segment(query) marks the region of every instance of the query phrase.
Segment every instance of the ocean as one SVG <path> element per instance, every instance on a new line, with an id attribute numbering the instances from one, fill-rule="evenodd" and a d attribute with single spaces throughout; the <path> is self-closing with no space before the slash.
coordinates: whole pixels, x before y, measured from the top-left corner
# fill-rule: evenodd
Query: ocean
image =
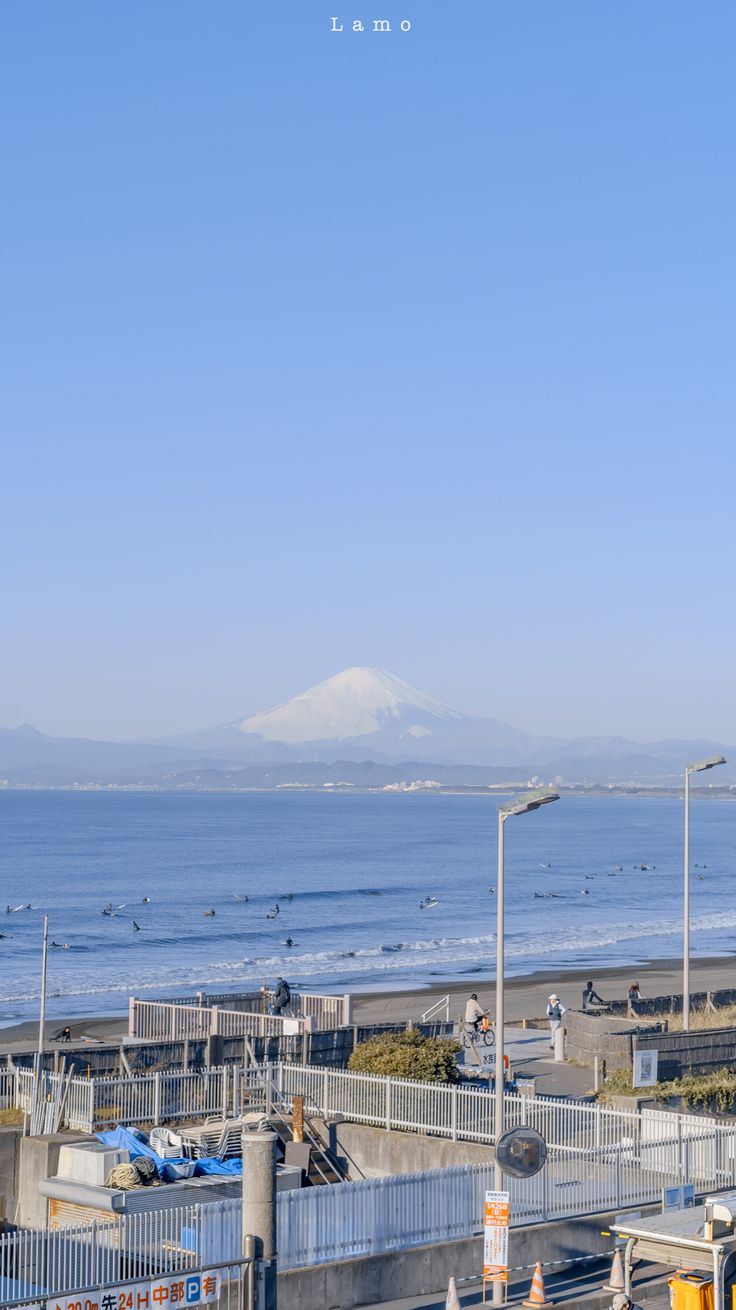
<path id="1" fill-rule="evenodd" d="M 228 990 L 285 975 L 294 986 L 331 991 L 402 988 L 464 977 L 493 977 L 498 797 L 420 794 L 27 792 L 0 791 L 0 1023 L 34 1017 L 38 1011 L 43 911 L 50 915 L 50 949 L 48 969 L 49 1018 L 122 1011 L 129 993 L 154 997 L 195 989 Z M 571 797 L 506 824 L 506 947 L 508 974 L 641 963 L 676 956 L 681 949 L 683 805 L 675 799 L 612 796 L 604 798 Z M 736 950 L 736 910 L 731 901 L 736 853 L 736 804 L 696 798 L 691 802 L 692 942 L 694 957 L 728 954 Z M 435 909 L 419 908 L 426 895 L 438 898 Z M 278 902 L 278 918 L 266 917 Z"/>

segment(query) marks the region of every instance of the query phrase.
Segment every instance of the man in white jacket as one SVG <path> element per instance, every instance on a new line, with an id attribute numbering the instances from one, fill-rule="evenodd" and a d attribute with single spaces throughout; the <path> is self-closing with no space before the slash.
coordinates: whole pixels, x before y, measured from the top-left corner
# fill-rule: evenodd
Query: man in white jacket
<path id="1" fill-rule="evenodd" d="M 563 1016 L 566 1010 L 555 992 L 548 997 L 547 1014 L 550 1026 L 550 1049 L 554 1051 L 556 1034 L 561 1027 Z"/>
<path id="2" fill-rule="evenodd" d="M 477 1035 L 482 1020 L 485 1012 L 478 1002 L 477 993 L 473 993 L 466 1003 L 465 1014 L 465 1030 L 469 1035 L 473 1036 Z"/>

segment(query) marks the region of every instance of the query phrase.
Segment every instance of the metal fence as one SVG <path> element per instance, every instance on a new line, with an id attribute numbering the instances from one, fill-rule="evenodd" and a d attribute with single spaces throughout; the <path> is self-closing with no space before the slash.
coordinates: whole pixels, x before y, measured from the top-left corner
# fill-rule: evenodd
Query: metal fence
<path id="1" fill-rule="evenodd" d="M 526 1125 L 536 1128 L 561 1159 L 566 1153 L 577 1160 L 584 1153 L 610 1172 L 632 1161 L 652 1174 L 691 1181 L 704 1187 L 722 1187 L 736 1181 L 736 1122 L 665 1111 L 625 1111 L 594 1104 L 508 1093 L 504 1099 L 504 1128 Z M 487 1089 L 453 1086 L 280 1064 L 266 1067 L 264 1077 L 287 1108 L 296 1094 L 303 1095 L 306 1111 L 326 1119 L 334 1115 L 391 1130 L 399 1129 L 488 1144 L 494 1141 L 494 1099 Z"/>
<path id="2" fill-rule="evenodd" d="M 205 998 L 200 993 L 197 998 L 147 1001 L 134 997 L 129 998 L 128 1036 L 148 1040 L 194 1040 L 216 1035 L 231 1037 L 267 1037 L 298 1034 L 306 1030 L 337 1028 L 350 1021 L 350 997 L 295 993 L 280 1015 L 265 1013 L 268 995 L 258 998 L 233 994 Z M 252 1004 L 253 1009 L 245 1009 L 244 1004 Z"/>
<path id="3" fill-rule="evenodd" d="M 298 1018 L 311 1017 L 317 1029 L 326 1029 L 352 1022 L 350 1007 L 350 994 L 312 994 L 300 991 L 291 993 L 291 1000 L 282 1013 L 285 1017 Z M 201 991 L 192 996 L 166 997 L 155 997 L 154 1004 L 197 1007 L 201 1009 L 215 1007 L 232 1011 L 265 1014 L 274 992 L 266 989 L 250 992 L 237 991 L 224 993 L 208 993 Z"/>
<path id="4" fill-rule="evenodd" d="M 38 1299 L 93 1286 L 118 1284 L 129 1280 L 157 1276 L 242 1258 L 241 1201 L 234 1199 L 131 1215 L 122 1214 L 114 1219 L 56 1229 L 22 1230 L 0 1235 L 0 1284 L 3 1306 L 31 1298 Z"/>
<path id="5" fill-rule="evenodd" d="M 130 1077 L 75 1077 L 70 1080 L 61 1120 L 61 1126 L 88 1134 L 115 1124 L 153 1124 L 203 1118 L 214 1115 L 224 1117 L 241 1114 L 254 1097 L 259 1106 L 265 1098 L 263 1074 L 256 1070 L 231 1065 L 194 1071 L 158 1072 Z M 29 1114 L 33 1107 L 34 1071 L 18 1068 L 13 1074 L 14 1092 L 8 1101 Z M 52 1096 L 55 1091 L 59 1075 L 49 1074 L 45 1077 Z"/>
<path id="6" fill-rule="evenodd" d="M 0 1109 L 11 1109 L 16 1107 L 16 1083 L 14 1071 L 9 1069 L 0 1069 Z"/>
<path id="7" fill-rule="evenodd" d="M 471 1237 L 481 1232 L 485 1189 L 493 1187 L 493 1165 L 489 1163 L 284 1192 L 277 1195 L 277 1241 L 281 1270 Z M 238 1260 L 241 1250 L 241 1199 L 235 1198 L 174 1209 L 154 1211 L 55 1230 L 22 1231 L 0 1236 L 0 1287 L 6 1289 L 2 1302 L 183 1270 L 197 1266 Z M 516 1226 L 630 1208 L 659 1201 L 662 1187 L 682 1179 L 673 1155 L 674 1171 L 662 1173 L 661 1144 L 648 1142 L 635 1151 L 626 1147 L 558 1152 L 552 1147 L 546 1168 L 532 1179 L 506 1179 L 511 1198 L 511 1225 Z M 733 1162 L 728 1175 L 709 1180 L 702 1190 L 733 1185 Z"/>
<path id="8" fill-rule="evenodd" d="M 242 1114 L 246 1109 L 272 1105 L 288 1110 L 296 1094 L 303 1096 L 306 1112 L 326 1118 L 338 1115 L 358 1123 L 487 1144 L 494 1142 L 494 1098 L 486 1088 L 436 1084 L 283 1063 L 244 1067 L 231 1065 L 194 1071 L 157 1072 L 139 1076 L 72 1077 L 63 1107 L 62 1126 L 88 1133 L 114 1123 L 143 1124 Z M 663 1175 L 681 1171 L 686 1160 L 689 1180 L 715 1186 L 716 1179 L 733 1173 L 736 1156 L 736 1122 L 664 1111 L 625 1111 L 594 1104 L 508 1093 L 504 1102 L 504 1127 L 532 1125 L 558 1153 L 596 1152 L 599 1160 L 646 1149 L 648 1167 Z M 30 1112 L 33 1102 L 33 1072 L 18 1068 L 0 1081 L 4 1102 Z M 58 1074 L 46 1076 L 52 1096 Z"/>

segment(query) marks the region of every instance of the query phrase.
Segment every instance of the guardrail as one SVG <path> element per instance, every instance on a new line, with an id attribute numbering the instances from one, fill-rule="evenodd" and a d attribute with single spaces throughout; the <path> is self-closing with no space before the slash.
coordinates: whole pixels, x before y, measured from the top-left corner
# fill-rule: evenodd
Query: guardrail
<path id="1" fill-rule="evenodd" d="M 205 1004 L 201 992 L 196 999 L 145 1000 L 135 997 L 129 999 L 128 1035 L 132 1038 L 147 1040 L 195 1040 L 217 1035 L 232 1037 L 264 1037 L 299 1034 L 305 1031 L 334 1029 L 352 1022 L 351 997 L 301 993 L 293 994 L 289 1003 L 279 1015 L 266 1013 L 269 993 L 261 997 L 261 1005 L 248 1010 L 235 1004 L 238 999 L 253 1003 L 252 994 L 238 998 L 237 993 L 224 997 L 207 997 Z M 222 1001 L 227 1001 L 233 1008 L 224 1008 Z"/>

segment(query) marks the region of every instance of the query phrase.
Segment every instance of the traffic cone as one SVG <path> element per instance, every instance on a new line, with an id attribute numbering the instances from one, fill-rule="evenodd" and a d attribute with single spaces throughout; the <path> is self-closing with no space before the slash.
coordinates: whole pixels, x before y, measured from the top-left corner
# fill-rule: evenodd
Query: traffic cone
<path id="1" fill-rule="evenodd" d="M 449 1280 L 448 1290 L 445 1310 L 461 1310 L 461 1306 L 456 1287 L 455 1278 L 451 1276 Z"/>
<path id="2" fill-rule="evenodd" d="M 535 1310 L 539 1310 L 544 1307 L 550 1307 L 553 1303 L 546 1298 L 541 1263 L 537 1262 L 534 1272 L 529 1296 L 522 1304 Z"/>
<path id="3" fill-rule="evenodd" d="M 616 1249 L 613 1259 L 609 1282 L 604 1286 L 603 1290 L 614 1292 L 624 1292 L 625 1286 L 623 1264 L 620 1250 Z"/>

